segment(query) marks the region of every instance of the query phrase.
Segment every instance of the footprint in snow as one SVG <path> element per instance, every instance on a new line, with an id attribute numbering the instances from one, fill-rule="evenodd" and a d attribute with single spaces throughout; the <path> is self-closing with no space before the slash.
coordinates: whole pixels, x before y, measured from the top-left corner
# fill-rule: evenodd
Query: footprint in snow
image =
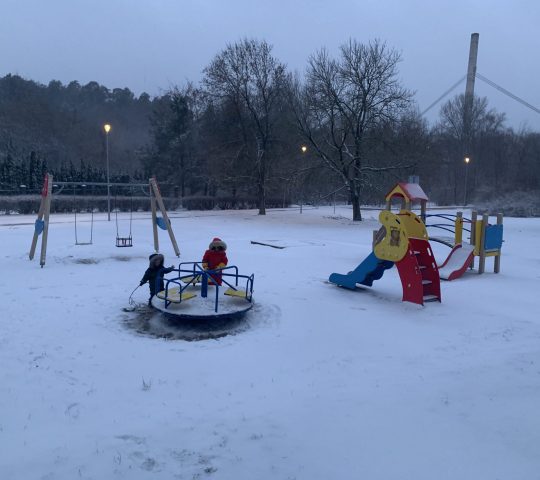
<path id="1" fill-rule="evenodd" d="M 74 419 L 78 418 L 80 414 L 79 404 L 77 403 L 72 403 L 67 407 L 65 411 L 65 415 L 70 417 Z"/>

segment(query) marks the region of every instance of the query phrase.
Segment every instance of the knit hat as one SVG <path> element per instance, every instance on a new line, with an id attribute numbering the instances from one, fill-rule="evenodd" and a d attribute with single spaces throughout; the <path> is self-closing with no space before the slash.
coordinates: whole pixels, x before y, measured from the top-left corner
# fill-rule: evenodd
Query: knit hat
<path id="1" fill-rule="evenodd" d="M 222 247 L 224 251 L 225 249 L 226 251 L 227 247 L 226 243 L 219 238 L 217 237 L 215 237 L 209 245 L 209 249 L 217 248 L 218 247 Z"/>

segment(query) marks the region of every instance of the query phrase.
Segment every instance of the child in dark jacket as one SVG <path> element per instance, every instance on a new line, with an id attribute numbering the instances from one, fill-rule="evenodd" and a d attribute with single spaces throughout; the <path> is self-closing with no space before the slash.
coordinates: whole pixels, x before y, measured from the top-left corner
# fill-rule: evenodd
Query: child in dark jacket
<path id="1" fill-rule="evenodd" d="M 217 237 L 212 240 L 207 251 L 205 251 L 202 262 L 205 269 L 212 270 L 227 266 L 228 262 L 226 251 L 227 247 L 226 243 Z M 222 284 L 222 278 L 221 273 L 217 273 L 211 276 L 219 286 Z M 210 278 L 208 284 L 215 284 Z"/>
<path id="2" fill-rule="evenodd" d="M 148 303 L 151 307 L 151 301 L 154 295 L 163 290 L 164 290 L 164 284 L 163 275 L 171 272 L 174 268 L 174 266 L 166 268 L 164 266 L 164 256 L 161 254 L 153 254 L 149 256 L 149 267 L 145 272 L 143 277 L 140 282 L 140 286 L 144 285 L 147 282 L 149 282 L 150 296 Z"/>

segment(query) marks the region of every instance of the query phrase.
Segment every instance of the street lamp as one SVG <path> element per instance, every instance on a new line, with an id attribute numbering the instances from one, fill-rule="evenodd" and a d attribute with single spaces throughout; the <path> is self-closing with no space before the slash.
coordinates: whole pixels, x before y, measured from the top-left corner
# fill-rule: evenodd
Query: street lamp
<path id="1" fill-rule="evenodd" d="M 465 171 L 464 200 L 464 206 L 468 205 L 467 204 L 467 193 L 468 173 L 468 165 L 470 162 L 470 158 L 469 156 L 465 156 L 464 158 L 465 166 Z"/>
<path id="2" fill-rule="evenodd" d="M 110 221 L 110 178 L 109 157 L 109 143 L 108 139 L 109 137 L 109 133 L 111 129 L 111 125 L 106 123 L 103 127 L 106 135 L 106 166 L 107 188 L 107 205 L 108 217 L 108 221 Z"/>
<path id="3" fill-rule="evenodd" d="M 304 213 L 303 212 L 303 196 L 304 186 L 302 181 L 301 187 L 300 210 L 300 214 Z M 301 148 L 302 155 L 305 155 L 307 151 L 307 147 L 306 145 L 302 145 Z"/>

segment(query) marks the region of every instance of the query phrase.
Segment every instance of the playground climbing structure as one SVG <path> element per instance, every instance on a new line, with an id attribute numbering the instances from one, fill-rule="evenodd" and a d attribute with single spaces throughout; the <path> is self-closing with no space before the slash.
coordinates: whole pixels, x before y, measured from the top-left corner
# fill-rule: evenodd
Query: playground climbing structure
<path id="1" fill-rule="evenodd" d="M 448 246 L 452 249 L 445 261 L 439 267 L 440 278 L 446 280 L 453 280 L 462 276 L 468 268 L 474 269 L 475 257 L 479 257 L 478 274 L 485 273 L 485 262 L 488 257 L 494 257 L 494 273 L 500 273 L 500 263 L 503 240 L 503 217 L 501 213 L 497 214 L 495 223 L 490 223 L 490 216 L 486 213 L 480 215 L 473 210 L 470 218 L 465 218 L 460 211 L 456 215 L 448 214 L 430 214 L 425 217 L 429 219 L 436 219 L 436 223 L 427 224 L 427 228 L 437 228 L 451 233 L 454 237 L 429 237 L 433 241 L 437 241 Z M 469 233 L 469 243 L 466 243 L 463 239 L 464 232 Z"/>
<path id="2" fill-rule="evenodd" d="M 387 210 L 380 212 L 379 219 L 382 226 L 375 236 L 373 252 L 354 270 L 345 275 L 336 273 L 330 274 L 329 281 L 339 286 L 354 290 L 357 284 L 371 286 L 375 280 L 382 278 L 384 272 L 395 265 L 398 271 L 403 291 L 402 300 L 422 305 L 426 302 L 435 301 L 441 301 L 440 282 L 438 268 L 428 238 L 427 232 L 424 224 L 418 216 L 407 210 L 401 210 L 397 215 Z"/>

